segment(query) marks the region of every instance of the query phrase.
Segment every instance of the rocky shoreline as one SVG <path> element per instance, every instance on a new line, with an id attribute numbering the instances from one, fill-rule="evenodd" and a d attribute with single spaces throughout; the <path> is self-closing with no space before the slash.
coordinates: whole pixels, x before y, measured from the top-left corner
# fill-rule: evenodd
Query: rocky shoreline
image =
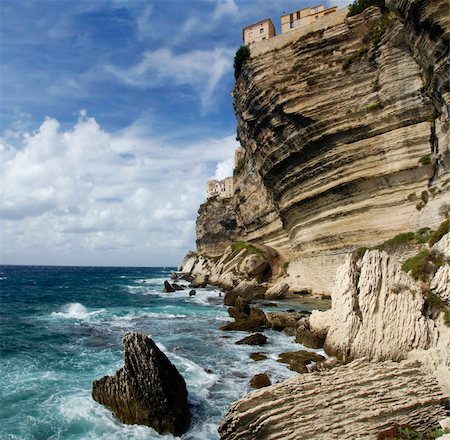
<path id="1" fill-rule="evenodd" d="M 221 439 L 280 438 L 390 438 L 377 436 L 398 426 L 424 433 L 432 429 L 449 429 L 450 363 L 450 233 L 446 233 L 436 243 L 426 249 L 430 258 L 423 264 L 423 273 L 406 272 L 398 260 L 399 248 L 388 252 L 375 249 L 350 253 L 337 272 L 331 310 L 306 313 L 293 311 L 264 313 L 256 304 L 270 299 L 296 296 L 302 300 L 315 296 L 308 292 L 288 293 L 290 288 L 283 280 L 283 273 L 278 268 L 268 280 L 264 277 L 274 266 L 268 260 L 274 255 L 243 247 L 238 252 L 231 245 L 220 259 L 213 260 L 189 253 L 179 268 L 179 276 L 194 284 L 207 282 L 225 289 L 224 301 L 234 322 L 224 325 L 224 330 L 242 330 L 252 332 L 270 328 L 284 331 L 307 348 L 323 348 L 329 357 L 325 359 L 312 352 L 295 352 L 280 354 L 280 360 L 299 373 L 298 377 L 272 386 L 267 378 L 257 377 L 266 386 L 240 399 L 230 408 L 220 429 Z M 364 396 L 364 404 L 358 400 L 359 395 Z M 349 401 L 348 406 L 342 406 L 342 401 Z"/>

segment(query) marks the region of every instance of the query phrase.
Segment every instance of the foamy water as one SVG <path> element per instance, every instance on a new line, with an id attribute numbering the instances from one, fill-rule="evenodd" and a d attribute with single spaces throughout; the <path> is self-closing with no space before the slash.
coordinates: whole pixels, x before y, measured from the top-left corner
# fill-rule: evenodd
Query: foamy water
<path id="1" fill-rule="evenodd" d="M 91 396 L 92 382 L 106 374 L 112 374 L 123 365 L 123 335 L 129 331 L 140 331 L 152 337 L 161 349 L 176 366 L 186 380 L 193 417 L 191 428 L 181 439 L 186 440 L 218 439 L 217 428 L 230 404 L 250 391 L 249 381 L 254 374 L 268 371 L 274 384 L 296 374 L 275 360 L 280 352 L 301 349 L 301 345 L 293 343 L 292 338 L 276 331 L 266 331 L 268 344 L 261 347 L 238 345 L 234 342 L 249 334 L 242 332 L 222 332 L 219 327 L 230 318 L 217 289 L 197 289 L 197 296 L 188 297 L 189 289 L 169 294 L 162 293 L 162 285 L 171 272 L 163 269 L 85 268 L 32 268 L 20 267 L 4 271 L 6 287 L 2 292 L 3 319 L 0 390 L 2 402 L 0 413 L 2 439 L 157 439 L 174 437 L 160 435 L 148 427 L 124 425 L 117 421 L 108 409 L 94 402 Z M 266 352 L 268 359 L 256 363 L 248 356 L 255 351 Z"/>

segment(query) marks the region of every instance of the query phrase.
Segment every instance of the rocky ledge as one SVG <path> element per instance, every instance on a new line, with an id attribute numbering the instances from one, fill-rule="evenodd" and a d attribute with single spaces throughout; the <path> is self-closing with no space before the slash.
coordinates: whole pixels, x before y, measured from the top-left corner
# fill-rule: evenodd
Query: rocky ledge
<path id="1" fill-rule="evenodd" d="M 442 404 L 444 397 L 434 377 L 416 361 L 371 363 L 363 360 L 358 360 L 344 366 L 337 367 L 329 371 L 299 375 L 280 384 L 267 387 L 249 394 L 232 405 L 219 429 L 221 440 L 260 439 L 341 439 L 376 438 L 377 434 L 397 424 L 410 426 L 422 432 L 435 427 L 439 421 L 445 417 L 446 412 Z"/>
<path id="2" fill-rule="evenodd" d="M 92 395 L 95 400 L 111 409 L 117 418 L 122 422 L 128 424 L 138 424 L 150 426 L 160 434 L 171 433 L 180 437 L 189 428 L 191 416 L 187 401 L 187 391 L 185 381 L 176 368 L 149 337 L 139 333 L 127 333 L 123 340 L 125 351 L 124 367 L 118 370 L 114 376 L 106 376 L 94 382 Z"/>

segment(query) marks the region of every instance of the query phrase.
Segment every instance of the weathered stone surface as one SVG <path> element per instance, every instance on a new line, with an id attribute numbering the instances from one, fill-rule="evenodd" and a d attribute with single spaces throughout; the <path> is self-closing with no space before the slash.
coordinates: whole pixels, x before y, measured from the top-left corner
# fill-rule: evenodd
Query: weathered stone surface
<path id="1" fill-rule="evenodd" d="M 283 298 L 283 297 L 289 290 L 289 286 L 287 283 L 281 282 L 275 284 L 268 289 L 267 290 L 265 294 L 265 298 L 268 299 L 278 299 Z"/>
<path id="2" fill-rule="evenodd" d="M 185 381 L 176 368 L 158 348 L 150 338 L 140 333 L 127 333 L 123 340 L 125 348 L 124 365 L 114 376 L 106 376 L 94 382 L 92 395 L 95 400 L 111 409 L 119 420 L 127 424 L 140 424 L 150 426 L 161 434 L 171 433 L 180 437 L 189 427 L 191 416 L 187 401 L 187 393 Z"/>
<path id="3" fill-rule="evenodd" d="M 299 373 L 309 373 L 308 365 L 314 362 L 320 362 L 325 360 L 325 357 L 317 353 L 303 350 L 300 350 L 295 352 L 289 352 L 281 353 L 279 356 L 278 362 L 284 363 L 288 364 L 290 369 Z"/>
<path id="4" fill-rule="evenodd" d="M 305 318 L 300 320 L 299 324 L 296 330 L 295 341 L 303 345 L 308 348 L 317 349 L 323 347 L 325 341 L 325 337 L 311 330 L 309 323 L 309 319 Z"/>
<path id="5" fill-rule="evenodd" d="M 266 313 L 267 320 L 270 327 L 276 330 L 282 330 L 286 328 L 296 328 L 298 325 L 300 320 L 308 315 L 302 312 L 292 311 L 294 312 L 270 312 Z"/>
<path id="6" fill-rule="evenodd" d="M 255 333 L 236 342 L 236 344 L 241 345 L 263 345 L 267 343 L 267 338 L 264 334 L 260 333 Z"/>
<path id="7" fill-rule="evenodd" d="M 180 291 L 185 289 L 185 288 L 175 283 L 172 283 L 172 288 L 176 291 Z"/>
<path id="8" fill-rule="evenodd" d="M 201 288 L 206 287 L 206 286 L 208 283 L 208 275 L 197 275 L 190 284 L 189 287 L 192 288 Z"/>
<path id="9" fill-rule="evenodd" d="M 175 292 L 175 290 L 172 286 L 168 281 L 164 281 L 164 285 L 163 292 L 166 293 L 171 293 Z"/>
<path id="10" fill-rule="evenodd" d="M 245 257 L 239 267 L 240 271 L 249 277 L 254 278 L 262 276 L 267 269 L 269 269 L 269 264 L 265 256 L 260 254 L 250 254 Z"/>
<path id="11" fill-rule="evenodd" d="M 335 291 L 332 297 L 332 309 L 329 329 L 324 346 L 327 352 L 345 360 L 363 357 L 375 360 L 392 359 L 397 360 L 405 358 L 408 352 L 414 349 L 427 349 L 438 345 L 440 339 L 444 338 L 447 346 L 450 342 L 449 334 L 434 320 L 424 315 L 424 299 L 421 289 L 408 274 L 401 270 L 401 266 L 385 252 L 373 250 L 365 253 L 360 267 L 352 256 L 348 256 L 345 263 L 338 272 Z"/>
<path id="12" fill-rule="evenodd" d="M 251 379 L 250 384 L 252 388 L 256 389 L 260 389 L 271 385 L 271 382 L 268 374 L 266 373 L 259 373 L 261 374 L 257 374 Z"/>
<path id="13" fill-rule="evenodd" d="M 445 409 L 441 403 L 444 397 L 434 377 L 417 362 L 406 361 L 400 363 L 389 361 L 378 363 L 370 363 L 359 360 L 344 366 L 337 367 L 327 371 L 296 376 L 281 383 L 252 392 L 232 405 L 219 429 L 221 440 L 309 439 L 314 440 L 373 438 L 382 430 L 390 428 L 394 423 L 407 424 L 421 432 L 433 427 L 445 416 Z"/>

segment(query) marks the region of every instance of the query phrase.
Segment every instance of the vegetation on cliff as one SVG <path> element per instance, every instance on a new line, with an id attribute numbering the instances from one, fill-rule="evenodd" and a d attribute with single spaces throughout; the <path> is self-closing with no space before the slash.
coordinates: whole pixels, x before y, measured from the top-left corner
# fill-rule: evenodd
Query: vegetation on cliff
<path id="1" fill-rule="evenodd" d="M 362 12 L 366 9 L 371 6 L 377 6 L 383 9 L 387 8 L 386 7 L 385 4 L 385 0 L 356 0 L 356 1 L 352 3 L 349 7 L 348 17 L 350 17 L 358 14 Z"/>
<path id="2" fill-rule="evenodd" d="M 237 51 L 235 55 L 234 62 L 234 71 L 235 79 L 237 80 L 241 72 L 243 66 L 246 60 L 249 56 L 250 54 L 250 50 L 248 46 L 241 46 Z"/>

